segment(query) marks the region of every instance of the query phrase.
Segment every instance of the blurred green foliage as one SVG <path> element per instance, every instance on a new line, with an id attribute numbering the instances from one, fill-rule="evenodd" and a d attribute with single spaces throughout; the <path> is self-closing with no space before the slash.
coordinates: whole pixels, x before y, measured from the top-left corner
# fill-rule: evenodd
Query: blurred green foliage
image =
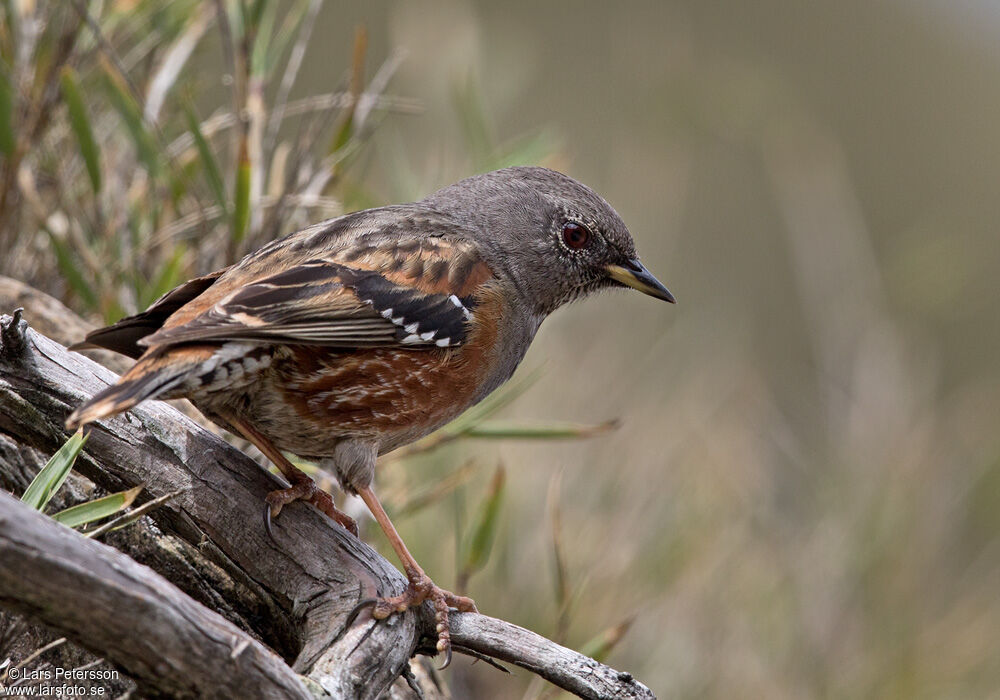
<path id="1" fill-rule="evenodd" d="M 1000 326 L 994 306 L 1000 253 L 998 179 L 996 19 L 970 22 L 961 3 L 757 2 L 554 3 L 441 0 L 421 4 L 226 3 L 224 30 L 214 2 L 89 2 L 6 3 L 0 35 L 0 271 L 30 282 L 104 321 L 139 309 L 177 281 L 215 269 L 278 235 L 346 210 L 411 199 L 473 172 L 516 162 L 538 162 L 568 171 L 607 196 L 629 224 L 645 262 L 679 295 L 678 307 L 664 310 L 620 294 L 573 306 L 547 321 L 528 358 L 551 357 L 541 378 L 466 415 L 426 442 L 388 456 L 380 468 L 381 490 L 414 554 L 443 586 L 467 567 L 471 541 L 492 539 L 488 558 L 468 583 L 481 609 L 610 658 L 667 697 L 988 698 L 1000 685 L 1000 607 L 995 589 L 1000 578 Z M 478 697 L 548 697 L 544 684 L 455 663 L 454 688 Z M 592 443 L 466 440 L 476 435 L 547 436 L 617 417 L 622 427 Z M 488 480 L 501 461 L 506 473 L 500 510 Z M 89 7 L 103 40 L 76 9 Z"/>

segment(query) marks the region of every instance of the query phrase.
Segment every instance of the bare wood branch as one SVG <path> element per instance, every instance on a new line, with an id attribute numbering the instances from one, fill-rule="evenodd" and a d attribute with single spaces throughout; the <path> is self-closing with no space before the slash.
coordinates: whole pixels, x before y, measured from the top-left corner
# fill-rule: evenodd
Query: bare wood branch
<path id="1" fill-rule="evenodd" d="M 163 578 L 114 549 L 85 538 L 28 507 L 10 495 L 0 492 L 0 581 L 0 603 L 37 618 L 66 632 L 82 645 L 116 662 L 138 681 L 143 692 L 179 698 L 312 698 L 301 682 L 276 654 L 218 615 L 196 603 Z"/>
<path id="2" fill-rule="evenodd" d="M 648 688 L 626 672 L 620 672 L 530 631 L 507 622 L 482 615 L 461 615 L 455 617 L 451 627 L 452 642 L 457 652 L 472 651 L 520 666 L 573 693 L 585 698 L 650 699 L 655 697 Z"/>
<path id="3" fill-rule="evenodd" d="M 434 620 L 429 606 L 376 623 L 366 617 L 341 634 L 344 617 L 362 597 L 397 594 L 406 584 L 401 574 L 371 548 L 333 524 L 312 507 L 296 503 L 282 511 L 275 528 L 276 543 L 268 538 L 259 519 L 263 495 L 277 486 L 277 480 L 248 457 L 161 402 L 150 402 L 127 414 L 96 424 L 76 469 L 103 488 L 119 490 L 145 482 L 145 499 L 184 488 L 184 493 L 150 515 L 162 530 L 180 538 L 241 585 L 257 614 L 237 617 L 238 625 L 251 618 L 258 621 L 249 632 L 283 654 L 294 669 L 334 697 L 376 698 L 405 672 L 414 652 L 433 648 Z M 5 317 L 0 317 L 0 431 L 49 455 L 66 439 L 61 422 L 74 406 L 116 378 L 110 371 Z M 453 614 L 453 638 L 457 651 L 493 656 L 536 672 L 563 688 L 587 698 L 653 698 L 652 693 L 634 679 L 511 624 L 474 614 Z"/>

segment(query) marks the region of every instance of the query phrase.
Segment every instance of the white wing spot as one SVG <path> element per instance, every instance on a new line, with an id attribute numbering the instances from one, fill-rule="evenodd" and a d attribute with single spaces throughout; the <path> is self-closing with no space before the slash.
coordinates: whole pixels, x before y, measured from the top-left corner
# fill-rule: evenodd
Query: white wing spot
<path id="1" fill-rule="evenodd" d="M 467 318 L 471 318 L 471 312 L 462 302 L 456 295 L 453 294 L 449 296 L 449 300 L 457 307 L 461 309 L 466 317 Z"/>
<path id="2" fill-rule="evenodd" d="M 433 330 L 420 334 L 420 336 L 423 340 L 428 341 L 432 339 L 436 335 L 436 331 Z"/>
<path id="3" fill-rule="evenodd" d="M 451 341 L 450 337 L 446 337 L 437 340 L 435 344 L 439 347 L 445 347 L 449 346 Z"/>

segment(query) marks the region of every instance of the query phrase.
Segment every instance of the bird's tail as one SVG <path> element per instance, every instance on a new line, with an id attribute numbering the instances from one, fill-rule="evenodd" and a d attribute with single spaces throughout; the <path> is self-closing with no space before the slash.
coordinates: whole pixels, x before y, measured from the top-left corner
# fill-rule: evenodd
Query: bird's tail
<path id="1" fill-rule="evenodd" d="M 75 410 L 67 419 L 65 424 L 68 429 L 74 429 L 94 421 L 129 410 L 144 400 L 158 398 L 175 398 L 170 394 L 187 382 L 203 364 L 206 358 L 200 353 L 178 353 L 150 352 L 145 355 L 113 385 L 100 392 Z"/>

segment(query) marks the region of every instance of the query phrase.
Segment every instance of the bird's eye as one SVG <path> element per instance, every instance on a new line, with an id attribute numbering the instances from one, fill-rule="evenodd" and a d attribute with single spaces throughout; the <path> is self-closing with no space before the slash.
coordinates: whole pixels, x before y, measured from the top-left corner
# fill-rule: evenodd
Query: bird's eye
<path id="1" fill-rule="evenodd" d="M 562 230 L 563 239 L 566 245 L 571 249 L 581 249 L 588 245 L 591 239 L 591 233 L 587 227 L 579 223 L 570 221 L 564 224 Z"/>

